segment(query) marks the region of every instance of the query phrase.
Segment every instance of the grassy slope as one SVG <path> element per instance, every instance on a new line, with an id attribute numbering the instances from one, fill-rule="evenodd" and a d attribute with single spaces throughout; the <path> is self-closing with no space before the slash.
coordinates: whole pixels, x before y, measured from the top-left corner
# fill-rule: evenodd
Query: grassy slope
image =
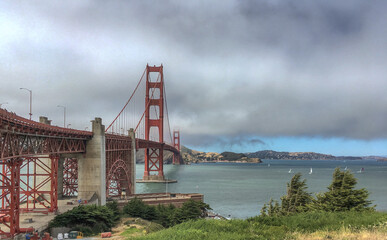
<path id="1" fill-rule="evenodd" d="M 246 220 L 233 220 L 229 221 L 213 220 L 205 220 L 191 221 L 178 225 L 174 227 L 134 239 L 141 239 L 145 240 L 158 239 L 156 240 L 171 239 L 208 239 L 212 240 L 235 239 L 303 239 L 307 238 L 316 239 L 329 239 L 330 235 L 338 237 L 344 233 L 358 234 L 365 233 L 374 233 L 378 236 L 384 237 L 387 232 L 386 221 L 387 223 L 387 213 L 373 212 L 346 212 L 344 213 L 304 213 L 291 216 L 277 217 L 257 217 Z M 362 239 L 355 237 L 354 239 Z"/>

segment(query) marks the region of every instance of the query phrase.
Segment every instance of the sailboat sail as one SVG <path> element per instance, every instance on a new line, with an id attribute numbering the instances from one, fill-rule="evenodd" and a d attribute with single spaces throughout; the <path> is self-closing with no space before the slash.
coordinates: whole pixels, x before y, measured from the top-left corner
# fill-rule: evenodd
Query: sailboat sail
<path id="1" fill-rule="evenodd" d="M 364 172 L 364 170 L 366 169 L 362 168 L 358 171 L 356 172 L 360 173 Z"/>

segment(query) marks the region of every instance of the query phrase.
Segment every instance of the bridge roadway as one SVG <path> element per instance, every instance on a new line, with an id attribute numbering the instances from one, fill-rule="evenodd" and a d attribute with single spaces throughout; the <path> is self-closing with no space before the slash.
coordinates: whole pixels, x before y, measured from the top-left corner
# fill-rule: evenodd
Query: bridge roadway
<path id="1" fill-rule="evenodd" d="M 177 155 L 180 151 L 173 146 L 163 143 L 141 139 L 136 139 L 134 131 L 129 131 L 128 135 L 106 134 L 101 118 L 96 118 L 92 122 L 92 132 L 52 126 L 47 118 L 41 117 L 39 122 L 32 121 L 0 108 L 0 170 L 0 189 L 1 193 L 0 200 L 2 207 L 0 213 L 0 236 L 12 236 L 23 231 L 19 223 L 20 211 L 27 212 L 55 212 L 58 207 L 58 198 L 65 194 L 67 188 L 73 187 L 72 191 L 78 193 L 78 197 L 82 199 L 89 199 L 96 195 L 98 204 L 104 205 L 108 196 L 119 196 L 124 189 L 128 195 L 135 193 L 135 155 L 137 149 L 157 149 L 170 151 Z M 64 166 L 69 159 L 77 159 L 77 169 L 70 169 L 64 170 Z M 32 203 L 25 208 L 20 207 L 22 202 Z M 77 170 L 77 176 L 71 176 L 69 172 Z M 66 185 L 66 181 L 76 183 L 73 185 Z M 34 184 L 29 180 L 33 179 Z"/>

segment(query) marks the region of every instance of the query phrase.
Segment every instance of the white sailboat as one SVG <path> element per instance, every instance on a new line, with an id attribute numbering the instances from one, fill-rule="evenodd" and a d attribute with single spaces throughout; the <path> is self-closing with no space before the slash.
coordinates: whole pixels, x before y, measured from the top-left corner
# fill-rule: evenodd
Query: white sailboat
<path id="1" fill-rule="evenodd" d="M 344 170 L 346 171 L 347 169 L 347 165 Z"/>
<path id="2" fill-rule="evenodd" d="M 312 174 L 313 172 L 312 168 L 310 168 L 310 170 L 309 174 Z"/>
<path id="3" fill-rule="evenodd" d="M 363 168 L 362 168 L 358 171 L 356 172 L 358 173 L 363 173 L 365 169 Z"/>
<path id="4" fill-rule="evenodd" d="M 288 172 L 288 173 L 292 173 L 292 169 L 291 168 Z"/>

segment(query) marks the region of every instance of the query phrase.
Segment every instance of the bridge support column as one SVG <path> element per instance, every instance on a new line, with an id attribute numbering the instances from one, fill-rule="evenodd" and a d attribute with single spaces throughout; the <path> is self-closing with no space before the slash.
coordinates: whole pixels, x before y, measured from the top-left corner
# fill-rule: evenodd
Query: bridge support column
<path id="1" fill-rule="evenodd" d="M 57 185 L 58 199 L 62 199 L 63 197 L 63 187 L 64 169 L 64 164 L 65 158 L 62 156 L 60 156 L 58 164 L 57 181 Z"/>
<path id="2" fill-rule="evenodd" d="M 150 140 L 150 133 L 152 128 L 158 129 L 158 142 L 162 144 L 164 143 L 164 123 L 163 119 L 164 113 L 164 85 L 163 70 L 163 66 L 151 66 L 147 65 L 146 70 L 146 90 L 145 107 L 146 105 L 145 114 L 145 140 Z M 147 148 L 145 151 L 145 168 L 144 173 L 143 180 L 164 180 L 163 167 L 163 145 L 159 148 Z M 152 82 L 150 76 L 151 72 L 160 74 L 159 75 L 156 82 Z M 158 115 L 156 111 L 155 116 L 151 117 L 151 108 L 158 109 Z M 158 89 L 159 96 L 154 96 L 155 89 Z M 158 175 L 152 175 L 151 172 L 157 172 Z"/>
<path id="3" fill-rule="evenodd" d="M 105 137 L 105 127 L 102 123 L 102 118 L 95 118 L 92 123 L 93 138 L 86 143 L 86 153 L 83 159 L 78 159 L 78 198 L 84 200 L 88 200 L 96 193 L 98 200 L 98 205 L 106 205 L 106 160 Z"/>
<path id="4" fill-rule="evenodd" d="M 180 151 L 180 132 L 175 130 L 174 132 L 173 130 L 173 141 L 174 147 Z M 181 158 L 180 154 L 174 153 L 173 156 L 173 164 L 181 164 Z"/>
<path id="5" fill-rule="evenodd" d="M 131 128 L 128 133 L 130 138 L 131 138 L 131 156 L 130 160 L 131 160 L 130 164 L 131 174 L 131 185 L 130 192 L 127 193 L 131 195 L 136 193 L 135 187 L 136 185 L 136 153 L 137 151 L 136 146 L 136 142 L 135 133 L 133 129 L 134 128 Z"/>
<path id="6" fill-rule="evenodd" d="M 50 156 L 51 166 L 51 171 L 50 176 L 51 182 L 50 197 L 51 205 L 49 210 L 50 212 L 54 212 L 57 211 L 58 207 L 58 202 L 57 204 L 58 196 L 58 168 L 59 156 L 55 155 L 57 156 Z"/>

